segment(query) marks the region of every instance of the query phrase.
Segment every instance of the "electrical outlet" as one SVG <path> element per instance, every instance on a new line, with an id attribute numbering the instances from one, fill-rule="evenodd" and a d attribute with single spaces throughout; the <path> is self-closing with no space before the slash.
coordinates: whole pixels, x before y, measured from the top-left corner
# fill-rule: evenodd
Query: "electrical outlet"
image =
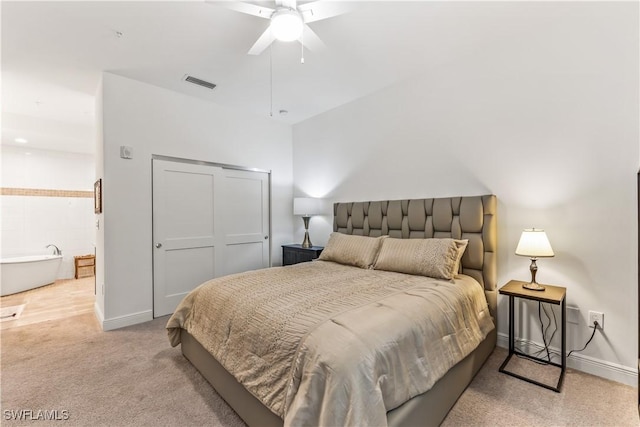
<path id="1" fill-rule="evenodd" d="M 604 313 L 600 312 L 593 311 L 589 311 L 589 321 L 588 325 L 590 328 L 594 328 L 594 322 L 598 322 L 598 326 L 602 331 L 604 328 Z"/>

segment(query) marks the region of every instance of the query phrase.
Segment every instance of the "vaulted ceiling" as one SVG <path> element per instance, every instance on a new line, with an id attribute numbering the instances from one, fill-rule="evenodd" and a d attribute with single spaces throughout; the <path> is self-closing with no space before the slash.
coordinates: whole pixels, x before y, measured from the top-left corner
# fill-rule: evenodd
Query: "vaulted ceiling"
<path id="1" fill-rule="evenodd" d="M 229 10 L 214 1 L 124 2 L 71 1 L 19 2 L 3 1 L 1 5 L 2 33 L 2 144 L 14 144 L 15 137 L 24 136 L 35 147 L 84 152 L 93 152 L 93 124 L 95 120 L 95 95 L 102 71 L 107 71 L 180 92 L 252 114 L 266 116 L 278 121 L 293 124 L 464 56 L 478 55 L 488 46 L 503 42 L 505 28 L 512 39 L 518 32 L 537 31 L 536 26 L 548 19 L 543 12 L 528 13 L 526 4 L 505 2 L 355 1 L 349 13 L 309 24 L 326 45 L 323 51 L 304 51 L 305 63 L 301 64 L 301 45 L 297 42 L 278 42 L 258 56 L 247 55 L 247 51 L 270 23 L 266 20 Z M 187 74 L 215 83 L 217 87 L 211 90 L 185 83 L 182 78 Z M 252 2 L 272 7 L 274 2 Z"/>

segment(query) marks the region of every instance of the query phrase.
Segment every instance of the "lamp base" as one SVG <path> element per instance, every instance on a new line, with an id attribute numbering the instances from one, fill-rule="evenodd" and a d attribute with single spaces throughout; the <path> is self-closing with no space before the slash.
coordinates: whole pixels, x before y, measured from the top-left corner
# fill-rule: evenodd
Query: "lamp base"
<path id="1" fill-rule="evenodd" d="M 302 248 L 311 248 L 312 244 L 310 240 L 308 231 L 309 225 L 309 221 L 310 217 L 308 216 L 304 216 L 302 217 L 305 229 L 305 234 L 304 239 L 301 245 Z"/>
<path id="2" fill-rule="evenodd" d="M 544 286 L 539 285 L 536 281 L 536 274 L 538 269 L 537 266 L 536 262 L 537 258 L 533 257 L 531 259 L 530 271 L 531 273 L 531 282 L 523 284 L 523 288 L 530 290 L 537 291 L 543 291 L 545 290 Z"/>
<path id="3" fill-rule="evenodd" d="M 310 248 L 313 246 L 310 240 L 309 236 L 308 231 L 305 231 L 305 234 L 304 239 L 301 245 L 302 248 Z"/>
<path id="4" fill-rule="evenodd" d="M 545 287 L 534 282 L 530 282 L 532 283 L 524 283 L 522 287 L 529 290 L 538 291 L 544 291 L 545 289 Z"/>

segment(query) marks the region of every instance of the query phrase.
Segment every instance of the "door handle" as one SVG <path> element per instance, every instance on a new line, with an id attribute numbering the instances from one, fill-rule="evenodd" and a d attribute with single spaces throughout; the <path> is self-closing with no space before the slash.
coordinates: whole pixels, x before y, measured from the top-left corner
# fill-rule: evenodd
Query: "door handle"
<path id="1" fill-rule="evenodd" d="M 159 249 L 160 248 L 162 247 L 162 244 L 160 243 L 156 243 L 155 247 Z"/>
<path id="2" fill-rule="evenodd" d="M 264 238 L 266 241 L 269 237 L 268 236 L 264 236 Z"/>

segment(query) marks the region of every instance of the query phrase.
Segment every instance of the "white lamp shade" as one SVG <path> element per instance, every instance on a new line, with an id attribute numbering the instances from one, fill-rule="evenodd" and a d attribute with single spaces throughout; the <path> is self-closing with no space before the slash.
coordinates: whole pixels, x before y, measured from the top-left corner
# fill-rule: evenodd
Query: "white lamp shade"
<path id="1" fill-rule="evenodd" d="M 294 198 L 294 215 L 310 216 L 314 215 L 318 215 L 323 213 L 323 199 L 304 197 L 300 198 Z"/>
<path id="2" fill-rule="evenodd" d="M 535 258 L 540 257 L 553 257 L 554 253 L 546 234 L 543 229 L 525 229 L 522 233 L 519 242 L 515 251 L 516 255 L 526 256 Z"/>
<path id="3" fill-rule="evenodd" d="M 299 13 L 293 10 L 284 9 L 276 12 L 271 19 L 270 29 L 273 35 L 277 40 L 284 41 L 291 41 L 296 40 L 301 36 L 303 29 L 303 22 Z"/>

